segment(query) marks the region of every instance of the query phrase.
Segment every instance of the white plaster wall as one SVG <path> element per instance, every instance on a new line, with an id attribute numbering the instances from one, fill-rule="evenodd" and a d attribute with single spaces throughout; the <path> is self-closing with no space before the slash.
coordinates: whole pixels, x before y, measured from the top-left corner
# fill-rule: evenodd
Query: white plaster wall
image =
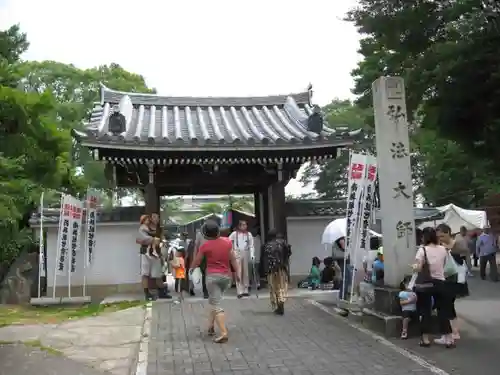
<path id="1" fill-rule="evenodd" d="M 88 285 L 110 285 L 140 283 L 140 266 L 139 247 L 135 242 L 137 235 L 137 223 L 102 223 L 97 225 L 96 248 L 94 252 L 93 264 L 86 271 Z M 287 219 L 288 231 L 288 240 L 292 247 L 292 253 L 290 271 L 292 275 L 307 275 L 310 269 L 312 257 L 316 256 L 322 259 L 331 255 L 331 247 L 326 248 L 321 243 L 321 237 L 324 229 L 333 218 L 325 217 L 291 217 Z M 57 238 L 57 227 L 51 226 L 47 228 L 47 280 L 49 288 L 53 285 Z M 84 269 L 84 235 L 82 235 L 81 248 L 77 254 L 77 269 L 71 276 L 71 285 L 83 285 Z M 57 286 L 66 286 L 68 282 L 68 275 L 61 276 L 56 277 Z"/>
<path id="2" fill-rule="evenodd" d="M 312 257 L 317 256 L 322 260 L 326 257 L 331 255 L 331 245 L 326 249 L 321 243 L 321 238 L 325 227 L 335 218 L 327 217 L 289 217 L 287 220 L 287 227 L 288 241 L 292 248 L 292 254 L 290 264 L 290 273 L 292 276 L 299 275 L 307 275 L 310 271 Z"/>
<path id="3" fill-rule="evenodd" d="M 96 247 L 93 254 L 93 264 L 86 270 L 87 280 L 87 285 L 110 285 L 140 283 L 140 266 L 139 247 L 135 242 L 138 230 L 137 223 L 103 223 L 96 226 Z M 47 227 L 47 285 L 52 288 L 54 279 L 54 271 L 57 248 L 57 227 Z M 81 247 L 77 254 L 77 264 L 76 271 L 71 274 L 71 285 L 83 285 L 84 271 L 84 232 L 83 230 Z M 57 275 L 56 280 L 57 287 L 68 285 L 68 275 L 62 276 Z"/>

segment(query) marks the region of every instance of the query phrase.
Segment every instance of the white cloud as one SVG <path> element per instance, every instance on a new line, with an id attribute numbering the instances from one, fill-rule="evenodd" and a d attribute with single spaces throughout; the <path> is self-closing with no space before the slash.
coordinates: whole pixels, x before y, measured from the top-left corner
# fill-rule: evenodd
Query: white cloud
<path id="1" fill-rule="evenodd" d="M 128 70 L 144 75 L 149 85 L 157 88 L 160 93 L 167 95 L 204 96 L 227 96 L 266 95 L 303 91 L 311 81 L 314 91 L 314 101 L 319 104 L 325 104 L 335 97 L 351 97 L 352 79 L 349 72 L 356 66 L 359 36 L 354 26 L 341 20 L 349 8 L 355 5 L 355 0 L 314 0 L 304 1 L 266 0 L 243 1 L 225 0 L 144 0 L 140 1 L 96 0 L 77 1 L 59 0 L 0 0 L 0 29 L 18 22 L 27 34 L 32 46 L 25 58 L 39 60 L 55 60 L 85 68 L 116 62 Z M 291 182 L 288 188 L 290 194 L 301 194 L 300 183 Z"/>

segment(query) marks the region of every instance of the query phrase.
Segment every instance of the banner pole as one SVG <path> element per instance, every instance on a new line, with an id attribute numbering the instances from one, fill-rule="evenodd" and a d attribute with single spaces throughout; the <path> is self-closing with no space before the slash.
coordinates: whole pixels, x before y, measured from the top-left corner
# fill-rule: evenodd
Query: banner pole
<path id="1" fill-rule="evenodd" d="M 62 233 L 61 228 L 61 224 L 63 208 L 64 198 L 64 194 L 61 194 L 60 207 L 59 224 L 57 240 L 57 244 L 56 257 L 54 260 L 54 271 L 53 286 L 52 295 L 54 300 L 56 297 L 56 282 L 57 278 L 58 260 L 60 256 L 60 250 L 61 252 L 60 245 L 61 237 Z"/>
<path id="2" fill-rule="evenodd" d="M 347 235 L 344 241 L 344 258 L 342 274 L 342 288 L 340 291 L 340 300 L 345 300 L 345 294 L 346 268 L 347 256 L 348 252 L 349 242 L 351 242 Z M 346 210 L 348 214 L 349 210 L 349 202 L 351 190 L 350 178 L 352 158 L 352 154 L 353 154 L 352 150 L 349 150 L 348 174 L 348 189 L 347 210 Z M 346 235 L 348 230 L 347 225 L 350 223 L 346 219 Z"/>
<path id="3" fill-rule="evenodd" d="M 68 249 L 68 254 L 67 258 L 68 266 L 68 276 L 67 280 L 68 294 L 68 299 L 71 298 L 71 291 L 72 265 L 72 257 L 73 259 L 72 250 L 72 245 L 70 245 Z M 71 220 L 70 223 L 70 230 L 72 230 L 72 225 L 74 218 L 74 205 L 73 196 L 71 196 L 71 201 L 70 212 L 69 210 Z"/>
<path id="4" fill-rule="evenodd" d="M 83 297 L 86 297 L 86 293 L 87 271 L 87 267 L 89 248 L 88 249 L 89 225 L 89 191 L 87 188 L 87 191 L 85 203 L 85 219 L 86 217 L 85 226 L 85 246 L 84 251 L 83 274 Z"/>
<path id="5" fill-rule="evenodd" d="M 43 221 L 43 213 L 44 195 L 44 191 L 42 191 L 40 199 L 40 205 L 39 209 L 40 215 L 40 226 L 39 231 L 40 229 L 39 238 L 39 259 L 38 282 L 38 298 L 42 297 L 41 296 L 41 280 L 42 268 L 44 271 L 44 254 L 43 252 L 44 248 Z"/>

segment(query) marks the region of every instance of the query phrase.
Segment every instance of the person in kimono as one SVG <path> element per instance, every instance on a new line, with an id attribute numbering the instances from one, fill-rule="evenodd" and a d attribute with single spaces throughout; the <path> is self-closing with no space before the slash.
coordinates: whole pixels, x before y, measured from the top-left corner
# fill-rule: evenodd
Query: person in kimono
<path id="1" fill-rule="evenodd" d="M 246 221 L 240 220 L 237 228 L 229 237 L 232 243 L 234 252 L 239 266 L 239 280 L 237 283 L 237 296 L 240 298 L 249 296 L 249 266 L 250 262 L 254 263 L 255 259 L 255 253 L 253 236 L 248 230 L 248 226 Z"/>
<path id="2" fill-rule="evenodd" d="M 262 257 L 264 271 L 267 275 L 268 285 L 270 296 L 271 307 L 275 314 L 280 315 L 284 315 L 284 305 L 287 299 L 288 283 L 288 273 L 287 269 L 289 264 L 289 260 L 291 252 L 290 247 L 285 241 L 282 234 L 277 233 L 274 229 L 269 231 L 266 244 L 264 246 Z"/>

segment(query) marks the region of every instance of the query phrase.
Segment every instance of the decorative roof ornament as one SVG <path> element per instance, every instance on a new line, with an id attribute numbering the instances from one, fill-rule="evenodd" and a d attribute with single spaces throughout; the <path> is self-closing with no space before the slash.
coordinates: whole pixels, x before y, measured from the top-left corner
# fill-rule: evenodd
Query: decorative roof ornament
<path id="1" fill-rule="evenodd" d="M 309 95 L 309 106 L 312 107 L 313 107 L 312 101 L 313 93 L 313 88 L 312 83 L 309 83 L 308 88 L 307 86 L 307 91 Z"/>
<path id="2" fill-rule="evenodd" d="M 312 109 L 313 109 L 312 113 L 308 118 L 307 122 L 307 126 L 308 130 L 317 134 L 321 134 L 323 130 L 323 115 L 322 115 L 320 107 L 316 105 L 314 105 Z"/>
<path id="3" fill-rule="evenodd" d="M 113 135 L 119 135 L 126 131 L 126 121 L 125 116 L 120 113 L 118 108 L 115 108 L 115 110 L 110 116 L 108 122 L 108 126 L 109 132 Z"/>

